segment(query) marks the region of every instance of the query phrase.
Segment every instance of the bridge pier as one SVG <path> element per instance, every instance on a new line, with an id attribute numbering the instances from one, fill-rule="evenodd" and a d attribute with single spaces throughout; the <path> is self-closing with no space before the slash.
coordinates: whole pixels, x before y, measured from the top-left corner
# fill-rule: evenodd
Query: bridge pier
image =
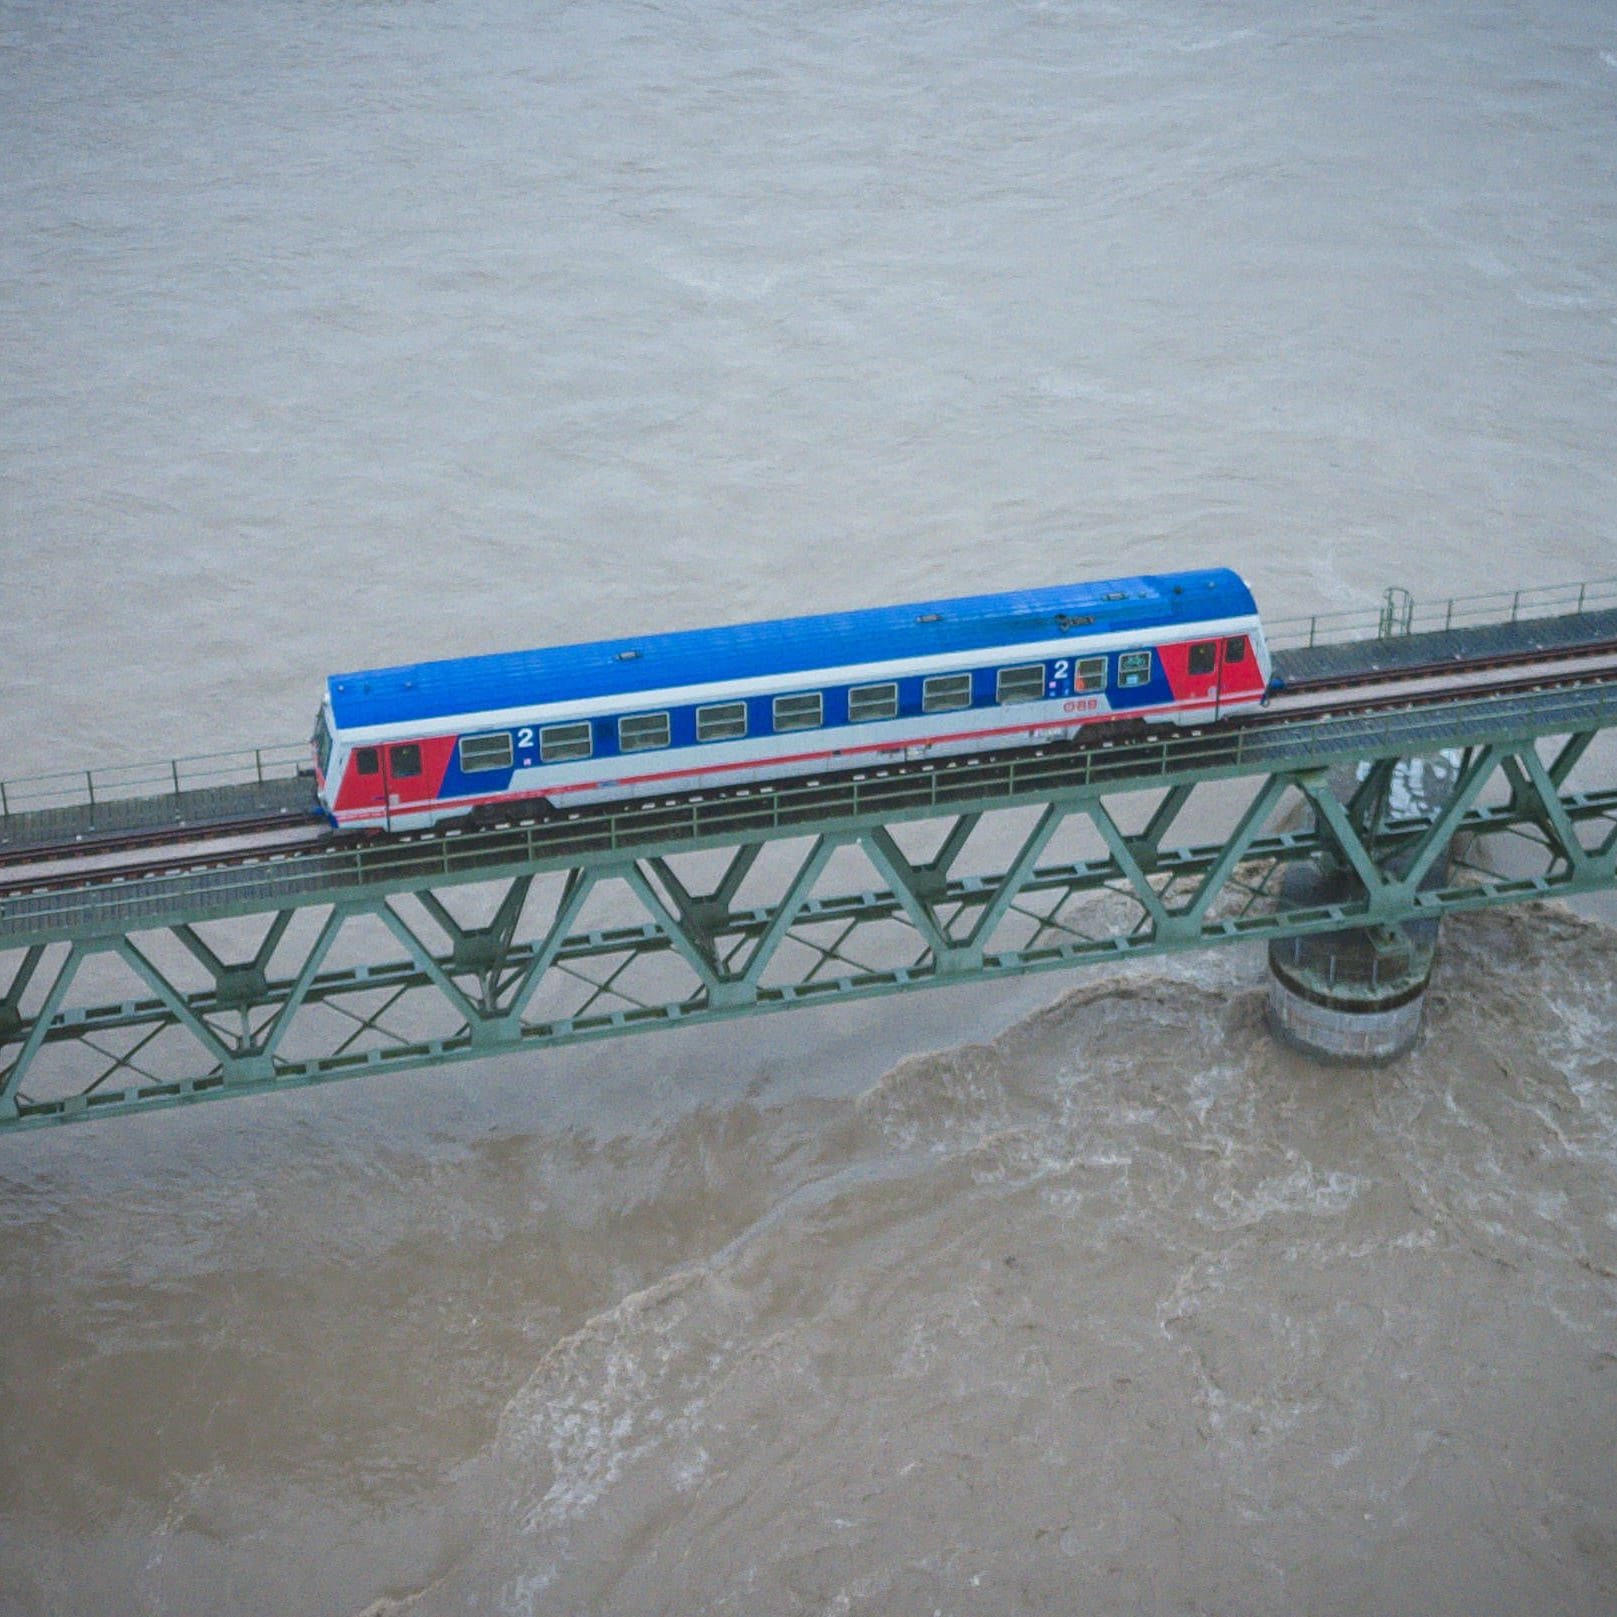
<path id="1" fill-rule="evenodd" d="M 1271 1031 L 1284 1044 L 1321 1062 L 1382 1065 L 1409 1051 L 1419 1034 L 1441 924 L 1435 916 L 1271 940 L 1268 946 L 1269 984 L 1267 1010 Z M 1328 787 L 1344 804 L 1369 848 L 1387 819 L 1440 814 L 1454 794 L 1460 775 L 1453 754 L 1435 758 L 1389 761 L 1381 771 L 1333 771 Z M 1289 867 L 1281 883 L 1281 908 L 1288 910 L 1341 907 L 1363 896 L 1363 883 L 1350 863 L 1326 857 Z M 1418 885 L 1422 889 L 1440 885 L 1449 867 L 1446 847 L 1431 863 Z M 1407 851 L 1377 863 L 1382 875 L 1396 883 L 1411 862 Z"/>

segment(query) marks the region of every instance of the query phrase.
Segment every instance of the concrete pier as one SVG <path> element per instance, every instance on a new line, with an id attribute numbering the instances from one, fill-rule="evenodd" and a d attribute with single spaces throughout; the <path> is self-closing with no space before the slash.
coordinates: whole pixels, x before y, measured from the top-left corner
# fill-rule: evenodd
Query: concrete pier
<path id="1" fill-rule="evenodd" d="M 1268 1021 L 1277 1039 L 1314 1059 L 1331 1062 L 1374 1064 L 1390 1061 L 1409 1050 L 1419 1034 L 1438 938 L 1438 921 L 1420 919 L 1393 926 L 1354 928 L 1274 941 L 1269 947 Z M 1401 762 L 1392 777 L 1385 803 L 1375 806 L 1376 817 L 1404 818 L 1440 809 L 1455 785 L 1456 759 L 1446 756 Z M 1288 869 L 1282 884 L 1281 908 L 1298 909 L 1349 902 L 1361 893 L 1356 877 L 1338 865 L 1304 864 Z M 1349 772 L 1331 785 L 1343 802 L 1349 801 L 1360 779 Z M 1437 861 L 1421 886 L 1441 885 L 1449 863 L 1446 855 Z M 1396 859 L 1385 868 L 1396 874 Z"/>

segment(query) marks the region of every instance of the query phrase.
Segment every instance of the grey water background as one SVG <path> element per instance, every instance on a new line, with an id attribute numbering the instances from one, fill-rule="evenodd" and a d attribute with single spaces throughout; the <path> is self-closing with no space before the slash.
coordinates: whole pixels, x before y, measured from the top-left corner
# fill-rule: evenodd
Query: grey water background
<path id="1" fill-rule="evenodd" d="M 302 736 L 330 668 L 1140 569 L 1234 564 L 1271 615 L 1374 603 L 1388 582 L 1431 596 L 1617 573 L 1617 11 L 1599 4 L 955 3 L 52 3 L 0 0 L 0 777 Z M 1382 1073 L 1328 1074 L 1273 1049 L 1260 1026 L 1261 962 L 1247 955 L 934 995 L 25 1137 L 0 1147 L 0 1612 L 1608 1612 L 1617 1607 L 1617 938 L 1555 908 L 1451 924 L 1424 1043 Z"/>

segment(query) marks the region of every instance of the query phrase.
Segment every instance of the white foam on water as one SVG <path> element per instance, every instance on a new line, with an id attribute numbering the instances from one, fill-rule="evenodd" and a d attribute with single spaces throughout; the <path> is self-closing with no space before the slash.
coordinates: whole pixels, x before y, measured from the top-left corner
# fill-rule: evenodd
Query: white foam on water
<path id="1" fill-rule="evenodd" d="M 699 8 L 700 18 L 619 2 L 312 8 L 63 3 L 4 7 L 0 83 L 6 600 L 17 600 L 0 675 L 5 777 L 303 735 L 319 678 L 337 666 L 1140 570 L 1228 563 L 1252 580 L 1266 615 L 1371 607 L 1392 582 L 1424 598 L 1610 573 L 1616 237 L 1606 22 L 1599 7 L 1389 8 L 1341 17 L 1261 0 L 1233 21 L 1201 3 Z M 1111 973 L 990 1048 L 1000 985 L 960 991 L 917 1037 L 913 999 L 797 1014 L 831 1028 L 794 1072 L 783 1018 L 440 1072 L 10 1140 L 0 1291 L 15 1386 L 7 1572 L 22 1610 L 211 1609 L 227 1589 L 271 1614 L 723 1610 L 1147 1610 L 1208 1600 L 1259 1617 L 1309 1608 L 1609 1610 L 1616 1582 L 1608 1452 L 1617 1024 L 1611 948 L 1592 932 L 1449 922 L 1427 1039 L 1388 1072 L 1328 1077 L 1268 1045 L 1259 1014 L 1262 952 L 1248 945 Z M 891 1049 L 952 1045 L 848 1101 Z M 694 1106 L 736 1126 L 675 1137 Z"/>

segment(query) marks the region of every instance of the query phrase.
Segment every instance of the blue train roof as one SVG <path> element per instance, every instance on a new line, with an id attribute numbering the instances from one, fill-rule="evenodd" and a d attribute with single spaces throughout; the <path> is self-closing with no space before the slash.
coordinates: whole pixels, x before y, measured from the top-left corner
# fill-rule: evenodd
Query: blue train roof
<path id="1" fill-rule="evenodd" d="M 803 672 L 888 659 L 905 660 L 1072 637 L 1074 641 L 1123 631 L 1253 614 L 1257 610 L 1248 586 L 1231 570 L 1216 569 L 1100 581 L 470 657 L 331 675 L 328 684 L 336 725 L 344 729 L 427 721 L 460 715 Z"/>

